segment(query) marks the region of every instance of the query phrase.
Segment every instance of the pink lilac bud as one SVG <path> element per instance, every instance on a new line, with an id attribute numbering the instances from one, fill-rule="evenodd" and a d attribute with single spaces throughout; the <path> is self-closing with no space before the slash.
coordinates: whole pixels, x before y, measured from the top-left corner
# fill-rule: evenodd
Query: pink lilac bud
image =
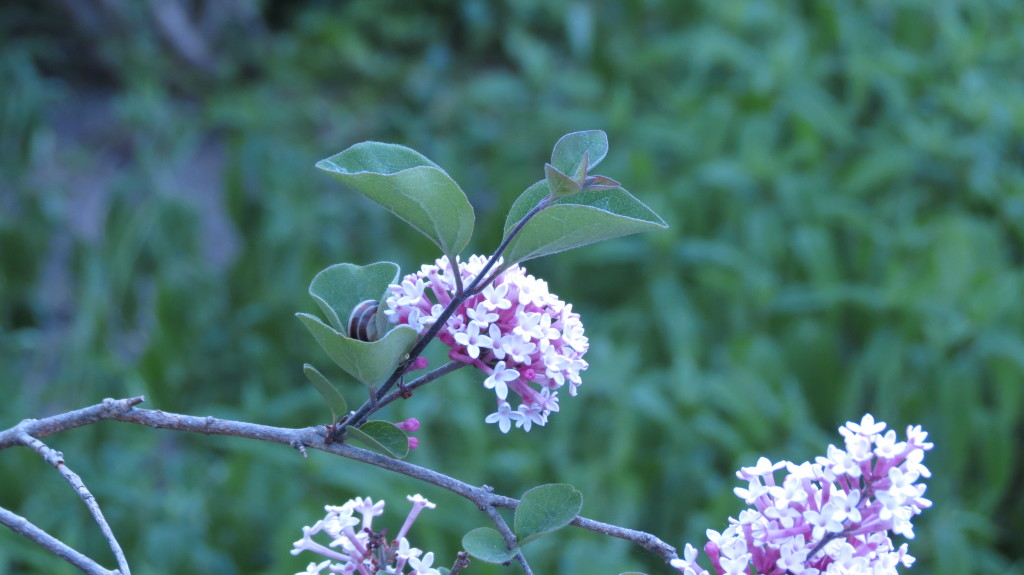
<path id="1" fill-rule="evenodd" d="M 372 528 L 373 518 L 383 514 L 384 501 L 375 503 L 368 498 L 364 499 L 355 498 L 340 506 L 326 506 L 327 516 L 310 527 L 303 527 L 303 538 L 293 544 L 292 556 L 309 550 L 328 558 L 320 563 L 311 562 L 305 570 L 295 575 L 320 575 L 325 569 L 327 573 L 376 573 L 381 572 L 411 575 L 440 575 L 439 570 L 431 568 L 434 553 L 428 553 L 419 559 L 423 552 L 419 549 L 410 546 L 405 536 L 418 515 L 423 508 L 435 508 L 434 504 L 418 495 L 408 497 L 413 506 L 398 535 L 390 542 L 386 537 L 386 530 L 375 532 Z M 313 539 L 321 534 L 329 541 L 326 545 Z M 362 520 L 356 519 L 353 514 L 361 514 Z M 411 567 L 411 571 L 405 570 L 407 564 Z"/>
<path id="2" fill-rule="evenodd" d="M 399 422 L 395 424 L 398 428 L 410 433 L 415 432 L 420 428 L 420 422 L 415 418 L 409 418 L 409 419 Z"/>
<path id="3" fill-rule="evenodd" d="M 458 307 L 437 335 L 450 349 L 448 358 L 475 366 L 486 374 L 483 385 L 494 392 L 498 411 L 485 418 L 486 423 L 498 423 L 500 431 L 507 433 L 512 423 L 528 432 L 533 424 L 544 426 L 550 413 L 558 411 L 558 391 L 567 385 L 569 396 L 575 396 L 581 381 L 579 374 L 589 366 L 582 358 L 589 346 L 578 314 L 548 290 L 546 282 L 526 273 L 519 265 L 513 265 Z M 456 296 L 455 272 L 446 256 L 431 265 L 424 265 L 418 272 L 405 276 L 399 284 L 390 285 L 384 312 L 391 322 L 410 325 L 422 334 L 435 323 L 444 309 Z M 473 256 L 457 265 L 463 286 L 470 285 L 488 261 L 484 256 Z M 508 402 L 519 397 L 519 406 L 513 410 Z"/>
<path id="4" fill-rule="evenodd" d="M 427 358 L 421 356 L 418 357 L 412 362 L 406 372 L 413 371 L 422 370 L 427 368 L 429 363 Z"/>
<path id="5" fill-rule="evenodd" d="M 414 418 L 408 418 L 410 419 L 395 423 L 396 427 L 408 433 L 412 433 L 418 430 L 420 426 L 420 424 L 418 420 Z M 417 448 L 419 443 L 418 438 L 410 436 L 407 438 L 409 450 L 413 450 Z"/>
<path id="6" fill-rule="evenodd" d="M 762 457 L 756 466 L 743 468 L 736 475 L 749 486 L 735 489 L 736 495 L 754 507 L 743 511 L 723 533 L 708 530 L 709 543 L 704 547 L 713 568 L 710 572 L 698 565 L 696 549 L 687 543 L 683 558 L 672 560 L 670 564 L 685 575 L 746 573 L 752 575 L 896 575 L 898 566 L 910 567 L 914 560 L 904 544 L 896 548 L 888 533 L 914 538 L 910 519 L 932 505 L 923 495 L 926 487 L 916 481 L 931 474 L 921 463 L 924 452 L 934 447 L 920 427 L 907 427 L 907 441 L 898 443 L 893 431 L 883 434 L 886 425 L 867 414 L 859 423 L 849 422 L 839 429 L 845 441 L 845 450 L 830 445 L 827 456 L 816 458 L 816 462 L 797 465 L 786 461 L 774 464 Z M 775 480 L 775 472 L 785 467 L 788 473 L 780 483 Z"/>

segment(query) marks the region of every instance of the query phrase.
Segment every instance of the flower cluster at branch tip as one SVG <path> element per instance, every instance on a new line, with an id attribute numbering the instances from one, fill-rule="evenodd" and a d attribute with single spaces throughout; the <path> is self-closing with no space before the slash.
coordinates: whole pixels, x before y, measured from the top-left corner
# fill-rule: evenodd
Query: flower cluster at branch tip
<path id="1" fill-rule="evenodd" d="M 327 559 L 319 563 L 311 562 L 305 570 L 295 575 L 318 575 L 325 569 L 330 573 L 373 575 L 380 573 L 418 575 L 440 575 L 439 571 L 432 567 L 434 556 L 433 552 L 424 553 L 419 549 L 411 547 L 405 535 L 423 508 L 435 508 L 434 504 L 418 494 L 406 497 L 414 505 L 397 535 L 389 543 L 386 528 L 375 532 L 372 527 L 373 519 L 383 514 L 385 501 L 374 503 L 370 498 L 350 500 L 341 506 L 324 506 L 328 514 L 312 526 L 303 527 L 303 538 L 293 544 L 292 555 L 297 555 L 303 551 L 311 551 L 321 555 Z M 323 532 L 331 541 L 326 545 L 316 542 L 313 537 Z M 354 514 L 359 514 L 362 520 L 355 518 Z"/>
<path id="2" fill-rule="evenodd" d="M 497 423 L 502 433 L 508 433 L 512 423 L 528 432 L 533 425 L 545 426 L 549 413 L 559 411 L 558 390 L 567 384 L 570 397 L 575 395 L 581 382 L 579 373 L 589 367 L 582 357 L 589 347 L 578 313 L 548 291 L 547 283 L 530 275 L 517 265 L 513 265 L 477 293 L 468 298 L 451 316 L 437 335 L 450 349 L 449 357 L 453 360 L 473 365 L 487 374 L 483 387 L 494 390 L 498 409 L 484 420 L 488 423 Z M 457 292 L 454 272 L 447 257 L 442 257 L 433 265 L 424 265 L 419 272 L 405 276 L 399 285 L 390 285 L 385 313 L 392 323 L 408 324 L 422 334 L 435 323 Z M 469 286 L 488 261 L 484 256 L 471 256 L 467 262 L 456 261 L 463 286 Z M 520 403 L 514 411 L 508 400 L 511 393 L 520 397 Z"/>
<path id="3" fill-rule="evenodd" d="M 931 474 L 922 463 L 925 451 L 933 448 L 921 426 L 907 426 L 907 442 L 898 441 L 895 430 L 884 432 L 886 425 L 867 413 L 859 423 L 849 422 L 839 429 L 845 440 L 845 450 L 829 444 L 826 456 L 798 465 L 787 461 L 773 463 L 762 457 L 755 467 L 742 468 L 736 475 L 749 485 L 733 491 L 752 508 L 742 511 L 724 532 L 707 531 L 709 541 L 704 548 L 717 575 L 860 575 L 895 575 L 899 565 L 909 567 L 914 561 L 905 543 L 895 548 L 888 531 L 913 539 L 911 518 L 932 505 L 923 495 L 926 487 L 916 481 Z M 696 562 L 698 551 L 687 543 L 682 558 L 670 562 L 685 575 L 709 575 Z M 775 479 L 775 471 L 785 468 L 788 473 L 780 484 Z"/>

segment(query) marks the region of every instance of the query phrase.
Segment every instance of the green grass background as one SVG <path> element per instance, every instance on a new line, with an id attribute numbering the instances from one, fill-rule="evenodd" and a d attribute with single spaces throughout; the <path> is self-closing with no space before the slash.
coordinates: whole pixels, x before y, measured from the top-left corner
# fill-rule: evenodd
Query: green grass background
<path id="1" fill-rule="evenodd" d="M 322 424 L 330 415 L 300 371 L 304 361 L 338 375 L 292 314 L 316 311 L 305 290 L 316 271 L 336 262 L 396 261 L 408 272 L 438 255 L 434 247 L 382 210 L 313 169 L 314 162 L 368 138 L 409 145 L 441 165 L 460 183 L 478 212 L 472 253 L 495 247 L 508 206 L 538 178 L 554 141 L 569 130 L 604 129 L 612 151 L 600 168 L 665 217 L 671 229 L 552 256 L 527 265 L 582 315 L 592 345 L 580 397 L 567 399 L 546 428 L 504 436 L 481 422 L 492 401 L 468 369 L 430 385 L 386 415 L 421 419 L 421 446 L 409 461 L 515 496 L 542 482 L 571 482 L 585 494 L 585 516 L 652 532 L 680 548 L 739 513 L 733 471 L 761 456 L 804 462 L 839 440 L 834 428 L 869 411 L 898 430 L 919 423 L 932 434 L 930 508 L 917 523 L 915 574 L 1024 574 L 1024 448 L 1024 5 L 1017 1 L 612 2 L 488 1 L 369 2 L 197 1 L 183 4 L 200 48 L 180 50 L 149 2 L 77 2 L 7 3 L 0 17 L 0 427 L 93 404 L 107 397 L 147 396 L 146 407 L 284 426 Z M 304 460 L 289 448 L 108 422 L 48 438 L 95 493 L 137 573 L 295 573 L 313 557 L 290 557 L 290 543 L 331 504 L 359 495 L 388 499 L 392 531 L 405 515 L 404 494 L 420 492 L 439 504 L 414 527 L 411 541 L 450 565 L 464 532 L 489 522 L 469 503 L 409 479 L 317 452 Z M 0 452 L 0 502 L 112 567 L 109 551 L 75 494 L 32 452 Z M 626 543 L 570 528 L 526 548 L 538 573 L 671 572 L 654 557 Z M 73 573 L 72 569 L 11 532 L 0 532 L 0 573 Z M 467 573 L 517 572 L 475 563 Z"/>

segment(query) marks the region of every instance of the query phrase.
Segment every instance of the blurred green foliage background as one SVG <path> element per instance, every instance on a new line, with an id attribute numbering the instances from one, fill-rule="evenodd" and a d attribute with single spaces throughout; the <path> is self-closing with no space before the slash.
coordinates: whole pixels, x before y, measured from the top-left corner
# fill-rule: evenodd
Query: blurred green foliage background
<path id="1" fill-rule="evenodd" d="M 585 516 L 652 532 L 680 548 L 739 513 L 732 472 L 760 456 L 804 462 L 840 440 L 834 428 L 869 411 L 898 430 L 921 423 L 931 434 L 929 497 L 936 503 L 917 523 L 915 574 L 1024 573 L 1024 447 L 1024 5 L 1017 1 L 888 0 L 804 2 L 452 0 L 357 2 L 56 0 L 0 6 L 0 371 L 2 427 L 119 397 L 146 394 L 146 407 L 294 427 L 325 423 L 330 414 L 300 372 L 303 361 L 339 375 L 292 314 L 317 311 L 305 291 L 315 272 L 335 262 L 396 261 L 407 271 L 437 256 L 434 247 L 379 208 L 312 169 L 315 161 L 367 138 L 406 144 L 438 162 L 463 186 L 478 212 L 473 253 L 495 247 L 507 207 L 538 178 L 554 141 L 569 130 L 604 129 L 612 149 L 601 169 L 662 215 L 669 231 L 622 239 L 531 262 L 527 267 L 582 314 L 592 346 L 580 397 L 565 402 L 546 428 L 504 436 L 481 421 L 492 405 L 478 374 L 463 370 L 422 390 L 387 415 L 424 421 L 412 462 L 515 496 L 538 483 L 570 482 L 585 494 Z M 137 573 L 294 573 L 313 558 L 289 556 L 290 543 L 331 504 L 358 495 L 388 499 L 392 530 L 405 515 L 404 494 L 419 492 L 438 503 L 413 529 L 412 542 L 450 564 L 463 533 L 488 521 L 468 503 L 405 478 L 317 452 L 305 460 L 286 447 L 219 437 L 194 436 L 110 422 L 48 438 L 96 494 Z M 28 449 L 0 452 L 0 502 L 112 567 L 105 543 L 73 492 Z M 622 542 L 570 528 L 526 548 L 539 573 L 670 572 L 658 559 Z M 73 573 L 64 563 L 9 532 L 0 533 L 0 573 Z M 474 563 L 469 573 L 516 572 Z"/>

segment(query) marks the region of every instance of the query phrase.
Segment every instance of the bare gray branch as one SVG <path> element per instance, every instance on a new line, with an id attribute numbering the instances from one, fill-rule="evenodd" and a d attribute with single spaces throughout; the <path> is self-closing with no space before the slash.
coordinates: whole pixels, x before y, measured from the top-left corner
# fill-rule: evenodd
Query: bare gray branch
<path id="1" fill-rule="evenodd" d="M 239 437 L 286 445 L 303 451 L 302 447 L 331 453 L 405 475 L 442 488 L 464 497 L 489 514 L 494 512 L 493 507 L 515 509 L 519 503 L 516 499 L 492 493 L 491 488 L 473 486 L 443 474 L 412 464 L 342 443 L 326 441 L 327 431 L 323 426 L 294 429 L 274 427 L 252 423 L 171 413 L 134 407 L 145 400 L 142 396 L 120 400 L 106 399 L 100 404 L 74 411 L 37 420 L 25 420 L 14 428 L 0 432 L 0 450 L 20 444 L 16 435 L 22 431 L 38 438 L 105 420 L 111 420 L 146 425 L 153 428 Z M 581 528 L 628 540 L 661 557 L 667 562 L 677 556 L 674 548 L 653 535 L 584 518 L 578 516 L 571 524 Z"/>
<path id="2" fill-rule="evenodd" d="M 0 522 L 14 531 L 27 537 L 55 555 L 67 561 L 82 571 L 90 575 L 117 575 L 119 571 L 111 571 L 104 568 L 93 560 L 70 547 L 33 524 L 26 519 L 0 506 Z"/>
<path id="3" fill-rule="evenodd" d="M 37 452 L 69 482 L 83 501 L 107 540 L 118 566 L 120 573 L 124 575 L 130 575 L 130 570 L 123 552 L 101 510 L 95 498 L 78 475 L 68 467 L 64 459 L 63 454 L 48 447 L 43 442 L 24 431 L 18 434 L 23 444 Z"/>

